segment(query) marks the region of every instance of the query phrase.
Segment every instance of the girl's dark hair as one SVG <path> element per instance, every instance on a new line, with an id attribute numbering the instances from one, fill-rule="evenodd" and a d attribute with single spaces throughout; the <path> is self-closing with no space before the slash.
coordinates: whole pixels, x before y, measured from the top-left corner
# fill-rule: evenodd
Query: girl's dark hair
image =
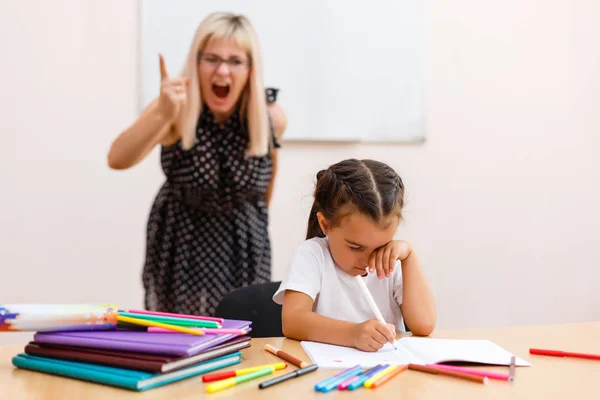
<path id="1" fill-rule="evenodd" d="M 390 167 L 384 163 L 368 159 L 364 160 L 348 159 L 332 165 L 327 169 L 318 172 L 316 186 L 314 192 L 314 202 L 309 217 L 306 239 L 325 236 L 321 229 L 316 214 L 321 211 L 332 227 L 336 225 L 344 216 L 357 211 L 369 217 L 377 223 L 384 217 L 395 214 L 402 218 L 401 214 L 404 201 L 404 187 L 401 177 Z"/>

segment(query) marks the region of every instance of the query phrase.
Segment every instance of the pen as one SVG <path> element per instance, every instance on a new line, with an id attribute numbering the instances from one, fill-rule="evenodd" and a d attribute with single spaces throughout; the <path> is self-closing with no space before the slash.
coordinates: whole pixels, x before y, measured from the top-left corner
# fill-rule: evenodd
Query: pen
<path id="1" fill-rule="evenodd" d="M 363 294 L 367 301 L 371 309 L 374 313 L 379 321 L 387 327 L 387 323 L 383 317 L 373 298 L 366 285 L 362 277 L 360 275 L 355 277 L 358 282 L 358 285 Z M 394 350 L 398 350 L 395 344 L 393 344 Z M 395 332 L 392 332 L 394 335 L 395 337 Z"/>

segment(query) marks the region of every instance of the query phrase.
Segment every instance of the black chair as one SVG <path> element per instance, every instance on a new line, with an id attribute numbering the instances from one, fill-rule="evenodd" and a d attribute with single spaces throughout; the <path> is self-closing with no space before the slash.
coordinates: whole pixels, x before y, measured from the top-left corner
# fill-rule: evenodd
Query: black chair
<path id="1" fill-rule="evenodd" d="M 248 336 L 255 338 L 266 337 L 280 337 L 284 336 L 282 330 L 282 307 L 274 302 L 272 298 L 274 294 L 282 282 L 267 282 L 269 283 L 256 284 L 236 289 L 224 296 L 215 310 L 215 315 L 222 318 L 229 319 L 235 319 L 252 321 L 252 329 Z"/>

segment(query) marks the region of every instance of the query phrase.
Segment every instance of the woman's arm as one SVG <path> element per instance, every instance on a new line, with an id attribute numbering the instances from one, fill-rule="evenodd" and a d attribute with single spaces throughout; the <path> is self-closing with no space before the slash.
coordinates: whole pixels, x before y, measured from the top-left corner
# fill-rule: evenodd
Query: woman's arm
<path id="1" fill-rule="evenodd" d="M 173 78 L 169 77 L 163 56 L 159 54 L 159 63 L 161 80 L 160 93 L 159 97 L 149 104 L 137 120 L 114 141 L 108 155 L 108 165 L 114 169 L 127 169 L 138 163 L 159 143 L 165 145 L 174 144 L 179 138 L 174 128 L 174 124 L 182 107 L 186 102 L 189 85 L 189 79 Z"/>
<path id="2" fill-rule="evenodd" d="M 287 116 L 279 104 L 275 103 L 270 103 L 267 107 L 273 122 L 275 135 L 280 143 L 287 126 Z M 267 205 L 269 205 L 271 200 L 276 176 L 278 168 L 278 149 L 274 148 L 271 150 L 272 168 L 272 176 L 266 191 L 266 197 Z"/>
<path id="3" fill-rule="evenodd" d="M 127 169 L 139 163 L 160 141 L 166 138 L 168 142 L 172 142 L 176 141 L 173 127 L 172 120 L 163 114 L 158 107 L 158 101 L 154 100 L 142 113 L 138 119 L 129 127 L 113 142 L 108 155 L 108 164 L 111 169 Z"/>

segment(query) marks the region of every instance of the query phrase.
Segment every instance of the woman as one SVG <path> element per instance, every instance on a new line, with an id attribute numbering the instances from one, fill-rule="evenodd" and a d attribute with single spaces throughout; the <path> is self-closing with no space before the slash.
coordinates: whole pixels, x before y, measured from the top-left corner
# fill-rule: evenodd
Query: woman
<path id="1" fill-rule="evenodd" d="M 277 163 L 277 149 L 287 123 L 285 114 L 275 101 L 277 91 L 263 87 L 261 58 L 256 33 L 248 19 L 228 13 L 216 13 L 207 17 L 198 27 L 180 77 L 170 77 L 160 55 L 161 86 L 159 97 L 149 104 L 138 119 L 115 140 L 108 156 L 109 167 L 116 169 L 130 168 L 142 160 L 157 144 L 161 146 L 161 163 L 166 179 L 153 204 L 147 228 L 147 246 L 143 278 L 146 310 L 202 315 L 212 315 L 221 298 L 233 289 L 251 284 L 270 281 L 271 250 L 268 229 L 268 206 L 272 191 Z"/>

